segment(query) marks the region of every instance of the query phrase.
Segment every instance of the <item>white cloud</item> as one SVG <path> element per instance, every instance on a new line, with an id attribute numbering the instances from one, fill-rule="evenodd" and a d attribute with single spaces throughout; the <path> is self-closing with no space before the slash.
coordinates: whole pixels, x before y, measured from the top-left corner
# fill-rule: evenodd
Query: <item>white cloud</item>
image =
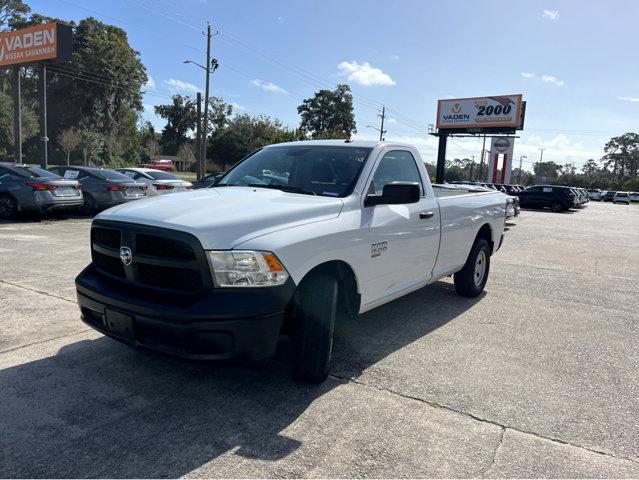
<path id="1" fill-rule="evenodd" d="M 564 81 L 559 79 L 554 76 L 548 75 L 544 75 L 543 74 L 542 79 L 544 82 L 551 83 L 557 86 L 564 86 Z"/>
<path id="2" fill-rule="evenodd" d="M 639 98 L 635 97 L 616 97 L 620 100 L 622 100 L 630 102 L 639 102 Z"/>
<path id="3" fill-rule="evenodd" d="M 534 73 L 522 72 L 521 73 L 522 76 L 527 78 L 531 78 L 535 77 L 535 75 Z"/>
<path id="4" fill-rule="evenodd" d="M 559 12 L 556 10 L 549 10 L 545 9 L 542 15 L 542 18 L 547 19 L 554 22 L 555 21 L 559 18 Z"/>
<path id="5" fill-rule="evenodd" d="M 361 64 L 356 61 L 348 62 L 344 61 L 337 65 L 342 74 L 347 75 L 348 80 L 364 86 L 395 85 L 395 81 L 387 74 L 382 71 L 381 69 L 374 67 L 367 62 Z"/>
<path id="6" fill-rule="evenodd" d="M 282 22 L 286 19 L 282 16 L 278 16 L 276 20 L 281 23 Z"/>
<path id="7" fill-rule="evenodd" d="M 195 93 L 199 91 L 198 87 L 193 84 L 176 79 L 170 79 L 163 82 L 173 90 L 173 91 L 177 92 L 179 91 Z"/>
<path id="8" fill-rule="evenodd" d="M 246 107 L 238 103 L 234 102 L 232 102 L 231 105 L 232 106 L 234 110 L 246 110 Z"/>
<path id="9" fill-rule="evenodd" d="M 145 85 L 146 88 L 155 88 L 156 86 L 156 84 L 153 78 L 149 74 L 147 81 Z"/>
<path id="10" fill-rule="evenodd" d="M 387 122 L 393 124 L 397 123 L 397 119 L 392 117 L 389 117 L 387 120 Z"/>
<path id="11" fill-rule="evenodd" d="M 251 83 L 255 86 L 265 91 L 289 95 L 289 92 L 283 88 L 271 82 L 264 82 L 259 79 L 254 79 Z"/>

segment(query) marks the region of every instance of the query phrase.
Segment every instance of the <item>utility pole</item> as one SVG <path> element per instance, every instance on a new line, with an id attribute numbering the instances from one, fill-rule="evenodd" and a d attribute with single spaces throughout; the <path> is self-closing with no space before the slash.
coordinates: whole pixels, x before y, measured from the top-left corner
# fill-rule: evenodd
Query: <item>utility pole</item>
<path id="1" fill-rule="evenodd" d="M 202 150 L 201 155 L 203 166 L 203 172 L 206 168 L 206 153 L 207 145 L 208 123 L 209 92 L 210 85 L 211 65 L 211 27 L 210 22 L 207 21 L 207 42 L 206 69 L 205 97 L 204 118 L 202 128 Z M 202 177 L 198 177 L 199 180 Z"/>
<path id="2" fill-rule="evenodd" d="M 384 129 L 385 111 L 385 106 L 382 106 L 382 111 L 381 116 L 379 113 L 378 115 L 381 119 L 380 136 L 379 140 L 382 141 L 384 140 L 384 134 L 386 133 Z"/>
<path id="3" fill-rule="evenodd" d="M 196 175 L 199 180 L 203 175 L 204 177 L 205 167 L 202 156 L 202 149 L 201 144 L 202 140 L 201 136 L 202 116 L 202 97 L 201 92 L 197 91 L 197 109 L 196 132 Z"/>
<path id="4" fill-rule="evenodd" d="M 21 98 L 21 67 L 17 64 L 13 69 L 14 109 L 14 141 L 15 163 L 22 163 L 22 133 L 21 129 L 22 121 Z"/>
<path id="5" fill-rule="evenodd" d="M 527 156 L 525 155 L 520 155 L 519 169 L 518 180 L 518 184 L 521 184 L 521 180 L 523 164 L 523 158 L 527 158 Z"/>
<path id="6" fill-rule="evenodd" d="M 545 149 L 544 147 L 541 147 L 539 148 L 540 152 L 540 156 L 539 161 L 538 163 L 539 167 L 538 171 L 541 173 L 542 172 L 543 154 L 543 153 Z M 538 175 L 537 178 L 537 184 L 539 184 L 539 176 L 541 176 L 542 175 Z"/>

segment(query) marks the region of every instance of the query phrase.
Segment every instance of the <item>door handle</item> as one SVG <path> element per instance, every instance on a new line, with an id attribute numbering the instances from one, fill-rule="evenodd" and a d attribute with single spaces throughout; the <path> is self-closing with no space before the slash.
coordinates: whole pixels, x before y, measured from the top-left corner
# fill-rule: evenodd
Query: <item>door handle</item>
<path id="1" fill-rule="evenodd" d="M 419 217 L 421 219 L 428 219 L 433 217 L 434 216 L 434 212 L 430 211 L 428 212 L 420 212 Z"/>

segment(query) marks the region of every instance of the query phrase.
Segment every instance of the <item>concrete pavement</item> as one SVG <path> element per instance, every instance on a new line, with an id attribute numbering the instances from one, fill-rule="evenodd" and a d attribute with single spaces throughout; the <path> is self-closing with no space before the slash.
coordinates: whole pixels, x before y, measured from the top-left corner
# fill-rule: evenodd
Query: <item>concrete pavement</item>
<path id="1" fill-rule="evenodd" d="M 285 342 L 277 358 L 261 366 L 227 366 L 194 364 L 132 349 L 95 333 L 80 322 L 74 299 L 73 278 L 89 260 L 89 219 L 0 222 L 0 477 L 351 477 L 639 477 L 639 248 L 639 207 L 591 203 L 585 209 L 567 214 L 525 210 L 511 227 L 501 251 L 494 258 L 485 296 L 472 300 L 457 297 L 450 281 L 440 282 L 337 326 L 332 377 L 319 387 L 291 381 Z"/>

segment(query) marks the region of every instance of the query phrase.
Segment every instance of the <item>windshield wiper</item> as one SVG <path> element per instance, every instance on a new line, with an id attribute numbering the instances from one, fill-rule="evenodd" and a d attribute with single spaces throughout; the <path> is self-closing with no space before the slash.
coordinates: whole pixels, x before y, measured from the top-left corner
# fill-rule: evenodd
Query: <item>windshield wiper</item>
<path id="1" fill-rule="evenodd" d="M 286 192 L 293 193 L 297 193 L 309 195 L 317 195 L 317 193 L 313 191 L 303 189 L 299 187 L 287 186 L 283 185 L 263 184 L 259 184 L 251 183 L 245 186 L 252 187 L 267 188 L 280 190 Z"/>

